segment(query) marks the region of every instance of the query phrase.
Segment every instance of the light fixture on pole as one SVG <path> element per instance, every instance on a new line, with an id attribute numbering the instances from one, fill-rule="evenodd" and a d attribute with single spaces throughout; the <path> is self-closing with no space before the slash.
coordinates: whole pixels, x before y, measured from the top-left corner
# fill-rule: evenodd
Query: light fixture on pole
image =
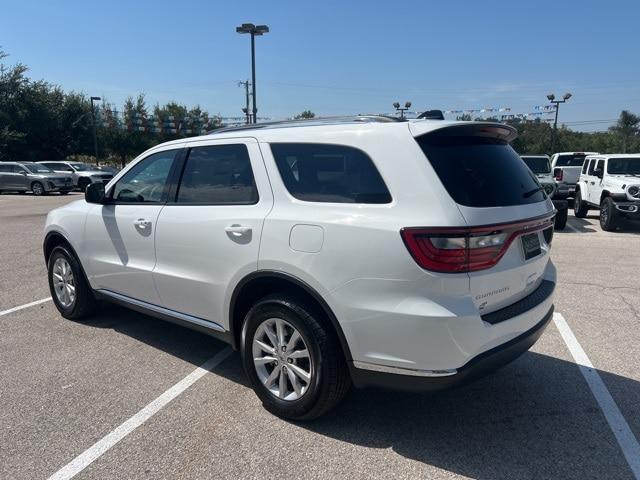
<path id="1" fill-rule="evenodd" d="M 400 118 L 404 120 L 404 112 L 408 110 L 411 106 L 411 102 L 407 101 L 406 103 L 405 101 L 404 107 L 401 107 L 399 102 L 394 102 L 393 105 L 397 112 L 400 112 Z"/>
<path id="2" fill-rule="evenodd" d="M 572 96 L 572 94 L 567 92 L 563 95 L 562 100 L 556 100 L 553 93 L 546 96 L 549 102 L 555 105 L 555 117 L 554 124 L 552 132 L 551 149 L 551 154 L 555 153 L 555 146 L 557 134 L 557 126 L 558 118 L 559 104 L 564 103 L 569 100 Z"/>
<path id="3" fill-rule="evenodd" d="M 242 34 L 251 34 L 251 50 L 252 72 L 252 86 L 253 108 L 253 123 L 257 123 L 257 112 L 256 89 L 255 60 L 255 36 L 261 36 L 264 34 L 269 32 L 269 27 L 266 25 L 255 25 L 251 23 L 243 23 L 242 25 L 236 28 L 236 32 Z"/>

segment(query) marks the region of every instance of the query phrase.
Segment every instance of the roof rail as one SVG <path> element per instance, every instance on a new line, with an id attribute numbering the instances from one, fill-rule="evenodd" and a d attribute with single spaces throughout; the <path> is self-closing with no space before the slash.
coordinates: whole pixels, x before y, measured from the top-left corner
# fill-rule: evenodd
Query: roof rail
<path id="1" fill-rule="evenodd" d="M 380 115 L 357 115 L 353 116 L 320 117 L 309 119 L 298 119 L 268 122 L 253 124 L 225 127 L 207 132 L 207 135 L 214 134 L 238 131 L 284 127 L 294 127 L 320 125 L 327 125 L 347 123 L 385 123 L 405 121 L 405 120 L 395 117 Z"/>

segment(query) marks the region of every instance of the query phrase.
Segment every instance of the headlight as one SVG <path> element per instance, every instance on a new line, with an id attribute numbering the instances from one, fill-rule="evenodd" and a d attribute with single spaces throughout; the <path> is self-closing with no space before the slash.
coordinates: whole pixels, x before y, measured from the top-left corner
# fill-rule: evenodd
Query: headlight
<path id="1" fill-rule="evenodd" d="M 639 200 L 640 196 L 640 186 L 636 185 L 635 185 L 628 187 L 627 192 L 629 196 Z"/>

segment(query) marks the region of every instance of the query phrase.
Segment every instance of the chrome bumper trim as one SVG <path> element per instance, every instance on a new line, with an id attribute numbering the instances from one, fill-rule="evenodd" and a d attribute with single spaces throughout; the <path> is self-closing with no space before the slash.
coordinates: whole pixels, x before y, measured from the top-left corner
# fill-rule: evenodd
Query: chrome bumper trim
<path id="1" fill-rule="evenodd" d="M 457 374 L 457 369 L 439 370 L 420 370 L 398 367 L 380 365 L 367 362 L 354 361 L 352 365 L 356 368 L 373 371 L 387 373 L 420 377 L 445 377 Z"/>

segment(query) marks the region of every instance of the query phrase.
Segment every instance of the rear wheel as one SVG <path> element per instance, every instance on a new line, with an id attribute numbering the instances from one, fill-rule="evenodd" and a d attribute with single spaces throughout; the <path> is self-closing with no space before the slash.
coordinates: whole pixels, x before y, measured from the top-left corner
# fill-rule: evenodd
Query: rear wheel
<path id="1" fill-rule="evenodd" d="M 31 187 L 31 191 L 32 191 L 34 195 L 39 196 L 44 195 L 45 191 L 44 187 L 42 183 L 37 181 L 32 183 Z"/>
<path id="2" fill-rule="evenodd" d="M 554 225 L 555 230 L 560 230 L 564 229 L 567 223 L 568 213 L 568 208 L 563 208 L 557 212 Z"/>
<path id="3" fill-rule="evenodd" d="M 71 319 L 82 319 L 93 312 L 96 302 L 93 292 L 85 278 L 77 258 L 65 246 L 59 246 L 54 248 L 49 258 L 48 265 L 48 278 L 51 295 L 55 305 L 64 318 Z"/>
<path id="4" fill-rule="evenodd" d="M 80 178 L 78 185 L 79 189 L 84 193 L 87 187 L 91 182 L 89 179 L 85 178 Z"/>
<path id="5" fill-rule="evenodd" d="M 589 208 L 588 204 L 582 200 L 580 190 L 576 194 L 574 201 L 574 215 L 578 218 L 584 218 L 587 216 Z"/>
<path id="6" fill-rule="evenodd" d="M 320 314 L 296 298 L 288 295 L 271 295 L 261 299 L 248 313 L 243 324 L 241 351 L 244 367 L 255 392 L 267 410 L 280 417 L 296 420 L 307 420 L 319 417 L 340 402 L 350 387 L 350 380 L 338 339 L 333 329 L 329 328 Z"/>
<path id="7" fill-rule="evenodd" d="M 603 230 L 608 231 L 615 231 L 618 226 L 618 217 L 613 200 L 609 197 L 605 197 L 601 203 L 600 216 L 600 225 Z"/>

